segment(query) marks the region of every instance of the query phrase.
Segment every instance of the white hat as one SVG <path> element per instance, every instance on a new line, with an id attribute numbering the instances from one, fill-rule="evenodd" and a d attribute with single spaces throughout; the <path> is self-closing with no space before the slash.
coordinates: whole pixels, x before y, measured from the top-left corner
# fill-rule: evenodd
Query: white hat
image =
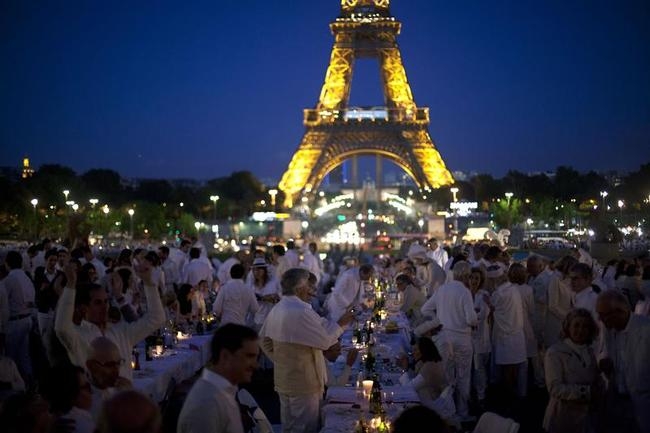
<path id="1" fill-rule="evenodd" d="M 413 243 L 409 248 L 407 255 L 409 259 L 426 259 L 427 257 L 426 252 L 427 254 L 427 249 L 423 246 L 416 243 Z"/>
<path id="2" fill-rule="evenodd" d="M 265 259 L 260 257 L 253 259 L 252 268 L 268 267 L 268 265 Z"/>

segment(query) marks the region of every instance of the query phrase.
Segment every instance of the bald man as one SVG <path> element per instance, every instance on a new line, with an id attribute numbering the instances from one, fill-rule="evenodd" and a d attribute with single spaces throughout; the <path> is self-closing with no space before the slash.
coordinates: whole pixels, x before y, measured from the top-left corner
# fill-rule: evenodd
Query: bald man
<path id="1" fill-rule="evenodd" d="M 118 393 L 106 401 L 103 407 L 99 418 L 98 429 L 98 433 L 160 433 L 162 429 L 162 419 L 160 411 L 158 407 L 153 401 L 143 394 L 139 392 L 131 390 L 126 390 Z"/>
<path id="2" fill-rule="evenodd" d="M 86 368 L 89 373 L 92 390 L 92 405 L 90 411 L 97 422 L 101 408 L 103 402 L 118 391 L 131 388 L 133 384 L 127 379 L 120 376 L 120 367 L 125 362 L 121 357 L 117 346 L 109 339 L 105 337 L 98 337 L 90 343 L 89 354 L 86 363 Z"/>
<path id="3" fill-rule="evenodd" d="M 599 364 L 600 369 L 609 377 L 615 398 L 607 408 L 605 420 L 613 424 L 607 428 L 607 432 L 633 432 L 650 433 L 650 372 L 650 318 L 633 314 L 625 296 L 616 290 L 606 290 L 597 297 L 596 311 L 605 328 L 603 356 Z"/>

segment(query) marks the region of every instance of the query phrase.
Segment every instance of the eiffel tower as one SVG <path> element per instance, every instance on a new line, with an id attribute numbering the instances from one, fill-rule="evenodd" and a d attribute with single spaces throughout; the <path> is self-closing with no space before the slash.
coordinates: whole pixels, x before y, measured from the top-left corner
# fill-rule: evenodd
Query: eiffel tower
<path id="1" fill-rule="evenodd" d="M 301 142 L 279 184 L 279 188 L 285 193 L 285 206 L 290 207 L 299 196 L 310 196 L 328 173 L 348 159 L 361 155 L 377 155 L 378 183 L 380 179 L 381 158 L 389 159 L 409 174 L 419 188 L 426 191 L 453 183 L 452 177 L 445 165 L 428 132 L 429 120 L 428 108 L 415 105 L 396 40 L 402 25 L 390 13 L 388 0 L 341 0 L 341 14 L 329 25 L 335 40 L 318 103 L 314 109 L 304 109 L 304 122 L 306 130 Z M 375 58 L 379 63 L 385 103 L 385 107 L 355 108 L 348 106 L 354 63 L 356 58 Z"/>

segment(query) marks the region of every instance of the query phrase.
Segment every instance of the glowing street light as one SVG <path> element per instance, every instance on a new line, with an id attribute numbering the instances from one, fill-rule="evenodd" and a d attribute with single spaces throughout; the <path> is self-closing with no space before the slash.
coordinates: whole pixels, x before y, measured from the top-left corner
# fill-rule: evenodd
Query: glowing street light
<path id="1" fill-rule="evenodd" d="M 89 198 L 90 205 L 91 203 L 92 208 L 96 207 L 94 206 L 100 201 L 96 198 L 91 198 L 90 200 Z"/>
<path id="2" fill-rule="evenodd" d="M 34 236 L 36 239 L 38 232 L 37 234 L 38 228 L 37 209 L 38 200 L 37 198 L 33 198 L 30 202 L 32 204 L 34 212 Z"/>
<path id="3" fill-rule="evenodd" d="M 200 227 L 201 227 L 201 223 L 198 221 L 197 220 L 194 224 L 194 226 L 197 232 L 197 236 L 199 235 Z"/>
<path id="4" fill-rule="evenodd" d="M 69 197 L 70 191 L 68 189 L 64 189 L 66 190 L 63 190 L 63 194 L 64 194 L 66 202 L 68 199 L 68 195 Z"/>
<path id="5" fill-rule="evenodd" d="M 451 187 L 453 188 L 450 188 L 450 192 L 452 193 L 453 197 L 453 202 L 457 202 L 457 193 L 459 192 L 459 188 L 455 187 Z"/>
<path id="6" fill-rule="evenodd" d="M 133 225 L 133 217 L 135 212 L 133 208 L 129 208 L 127 212 L 130 218 L 130 238 L 133 239 L 133 230 L 134 232 Z"/>
<path id="7" fill-rule="evenodd" d="M 274 209 L 275 208 L 276 198 L 278 191 L 277 189 L 270 189 L 268 192 L 271 198 L 271 205 Z"/>
<path id="8" fill-rule="evenodd" d="M 103 213 L 106 215 L 108 215 L 110 211 L 110 209 L 108 205 L 104 205 L 102 208 Z"/>
<path id="9" fill-rule="evenodd" d="M 213 203 L 213 219 L 216 220 L 217 218 L 217 203 L 220 198 L 218 195 L 212 195 L 211 194 L 210 199 Z"/>
<path id="10" fill-rule="evenodd" d="M 622 200 L 618 200 L 617 204 L 619 208 L 619 217 L 620 223 L 622 226 L 622 210 L 625 205 L 624 201 Z"/>
<path id="11" fill-rule="evenodd" d="M 79 208 L 79 205 L 77 203 L 73 203 L 75 204 L 72 204 L 72 208 L 74 212 L 77 212 Z"/>
<path id="12" fill-rule="evenodd" d="M 511 192 L 507 192 L 504 194 L 507 199 L 508 203 L 508 207 L 510 205 L 510 201 L 514 194 Z"/>
<path id="13" fill-rule="evenodd" d="M 606 191 L 600 191 L 600 195 L 602 198 L 603 209 L 604 207 L 605 209 L 605 199 L 608 195 L 608 192 Z"/>

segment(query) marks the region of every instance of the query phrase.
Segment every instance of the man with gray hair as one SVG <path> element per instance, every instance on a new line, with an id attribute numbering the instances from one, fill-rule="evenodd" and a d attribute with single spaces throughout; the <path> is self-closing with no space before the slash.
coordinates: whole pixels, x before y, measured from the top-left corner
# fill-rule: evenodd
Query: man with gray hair
<path id="1" fill-rule="evenodd" d="M 284 273 L 281 280 L 282 298 L 270 312 L 260 331 L 263 352 L 275 363 L 274 374 L 275 389 L 280 396 L 282 429 L 282 433 L 308 433 L 317 432 L 318 426 L 320 401 L 327 379 L 326 368 L 323 351 L 335 344 L 344 327 L 352 321 L 353 315 L 349 310 L 341 316 L 337 322 L 321 318 L 312 308 L 309 302 L 315 292 L 314 284 L 310 282 L 310 272 L 301 268 L 291 268 Z"/>
<path id="2" fill-rule="evenodd" d="M 599 364 L 600 369 L 607 377 L 612 388 L 612 397 L 608 403 L 603 421 L 607 424 L 603 430 L 614 433 L 633 432 L 650 433 L 650 361 L 650 318 L 632 313 L 626 297 L 617 290 L 606 290 L 597 297 L 596 310 L 600 320 L 605 327 L 603 343 L 604 347 Z"/>
<path id="3" fill-rule="evenodd" d="M 455 398 L 458 415 L 462 418 L 468 418 L 468 403 L 470 391 L 470 384 L 472 357 L 473 353 L 471 334 L 472 327 L 477 326 L 478 321 L 471 293 L 468 287 L 471 270 L 471 265 L 465 261 L 455 263 L 453 270 L 453 280 L 442 285 L 437 289 L 421 309 L 423 316 L 437 317 L 442 326 L 438 343 L 438 347 L 444 363 L 448 383 L 455 385 Z"/>
<path id="4" fill-rule="evenodd" d="M 92 400 L 90 411 L 95 421 L 97 421 L 103 402 L 120 390 L 130 389 L 132 385 L 128 379 L 120 376 L 120 368 L 126 361 L 121 357 L 118 347 L 113 341 L 106 337 L 100 336 L 91 341 L 89 345 L 88 357 L 85 365 L 88 372 L 91 386 Z"/>

